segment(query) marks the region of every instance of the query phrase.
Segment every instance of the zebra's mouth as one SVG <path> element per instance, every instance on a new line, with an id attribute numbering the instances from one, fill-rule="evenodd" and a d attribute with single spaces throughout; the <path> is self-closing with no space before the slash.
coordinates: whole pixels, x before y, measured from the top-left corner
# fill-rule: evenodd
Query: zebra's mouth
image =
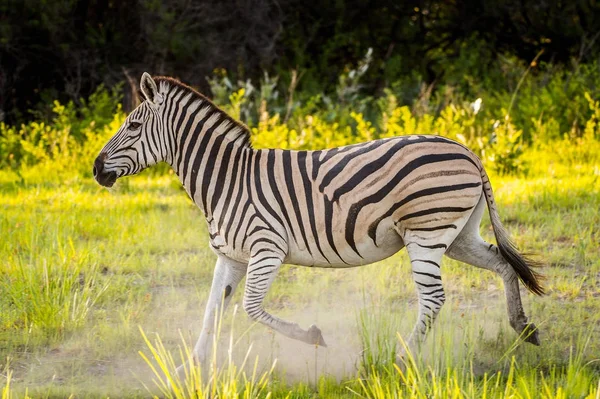
<path id="1" fill-rule="evenodd" d="M 117 173 L 113 171 L 106 171 L 105 167 L 104 162 L 107 157 L 106 153 L 101 153 L 96 159 L 93 166 L 93 174 L 97 182 L 101 185 L 105 187 L 112 187 L 116 181 L 117 177 Z"/>
<path id="2" fill-rule="evenodd" d="M 112 187 L 116 181 L 117 180 L 117 176 L 116 172 L 108 172 L 106 173 L 97 173 L 95 177 L 97 182 L 101 185 L 105 187 Z"/>

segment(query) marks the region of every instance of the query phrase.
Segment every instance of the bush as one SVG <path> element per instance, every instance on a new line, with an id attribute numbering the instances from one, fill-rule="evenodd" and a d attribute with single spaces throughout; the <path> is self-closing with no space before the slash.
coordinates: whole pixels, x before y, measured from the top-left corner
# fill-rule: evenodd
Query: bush
<path id="1" fill-rule="evenodd" d="M 52 107 L 52 120 L 32 122 L 15 127 L 0 123 L 0 169 L 11 169 L 19 173 L 32 168 L 54 170 L 50 175 L 55 175 L 64 172 L 72 174 L 89 174 L 94 157 L 110 136 L 119 128 L 125 117 L 120 104 L 119 86 L 109 90 L 101 86 L 86 100 L 82 99 L 79 108 L 72 101 L 65 105 L 54 100 Z"/>
<path id="2" fill-rule="evenodd" d="M 539 167 L 527 153 L 552 150 L 557 156 L 567 158 L 585 155 L 590 161 L 598 158 L 588 150 L 596 147 L 600 137 L 600 64 L 580 65 L 569 75 L 564 69 L 543 65 L 538 72 L 508 57 L 491 76 L 478 83 L 472 76 L 457 88 L 447 86 L 432 96 L 430 86 L 422 85 L 419 94 L 412 104 L 405 104 L 406 98 L 397 93 L 404 83 L 392 84 L 378 98 L 361 95 L 361 79 L 370 66 L 370 52 L 354 67 L 350 66 L 338 79 L 338 87 L 332 94 L 324 93 L 313 95 L 294 92 L 299 77 L 295 73 L 287 90 L 280 79 L 265 74 L 257 87 L 248 80 L 234 83 L 222 69 L 209 79 L 216 103 L 232 116 L 246 122 L 252 131 L 252 141 L 257 148 L 281 148 L 308 150 L 327 148 L 380 138 L 413 134 L 432 134 L 448 137 L 466 145 L 479 155 L 488 168 L 500 174 L 528 173 L 530 169 L 539 172 Z M 78 107 L 71 102 L 65 105 L 55 101 L 52 106 L 52 118 L 15 127 L 0 123 L 0 169 L 13 169 L 23 179 L 34 180 L 69 175 L 87 177 L 94 158 L 102 146 L 118 129 L 125 116 L 119 104 L 119 87 L 109 90 L 102 86 Z M 505 75 L 512 90 L 492 90 Z M 153 173 L 164 173 L 168 168 L 159 167 Z M 465 93 L 478 94 L 477 98 L 466 98 Z M 458 74 L 459 69 L 453 67 L 450 72 Z"/>

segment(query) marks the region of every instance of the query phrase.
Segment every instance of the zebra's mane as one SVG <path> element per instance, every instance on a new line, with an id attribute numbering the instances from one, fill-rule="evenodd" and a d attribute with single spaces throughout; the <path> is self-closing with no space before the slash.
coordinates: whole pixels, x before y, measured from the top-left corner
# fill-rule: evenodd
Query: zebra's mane
<path id="1" fill-rule="evenodd" d="M 159 87 L 161 82 L 164 82 L 171 86 L 174 86 L 192 95 L 196 99 L 205 103 L 219 112 L 223 119 L 227 120 L 231 125 L 239 127 L 240 132 L 244 137 L 243 141 L 244 145 L 251 147 L 251 134 L 249 128 L 241 122 L 233 118 L 224 111 L 205 96 L 193 88 L 172 77 L 162 76 L 155 76 L 153 78 Z"/>

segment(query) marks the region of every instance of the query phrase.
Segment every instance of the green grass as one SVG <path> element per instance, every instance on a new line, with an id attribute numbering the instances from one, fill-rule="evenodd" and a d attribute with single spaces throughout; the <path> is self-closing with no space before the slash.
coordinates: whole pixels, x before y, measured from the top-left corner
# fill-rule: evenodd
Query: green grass
<path id="1" fill-rule="evenodd" d="M 315 323 L 322 329 L 328 348 L 316 348 L 289 340 L 253 323 L 239 310 L 233 319 L 231 307 L 224 318 L 217 362 L 225 368 L 201 373 L 213 377 L 213 385 L 205 385 L 198 391 L 229 398 L 236 391 L 244 396 L 305 398 L 320 397 L 433 397 L 598 398 L 600 376 L 600 167 L 585 165 L 572 172 L 528 177 L 492 177 L 502 218 L 520 247 L 539 254 L 549 264 L 544 270 L 548 295 L 537 299 L 523 291 L 526 313 L 541 328 L 542 348 L 522 344 L 508 324 L 501 280 L 491 273 L 445 259 L 442 270 L 448 299 L 420 358 L 401 371 L 391 365 L 392 353 L 409 334 L 416 317 L 416 296 L 405 252 L 377 264 L 356 269 L 333 270 L 284 267 L 274 285 L 265 305 L 275 314 L 305 326 Z M 100 188 L 93 181 L 76 177 L 69 181 L 32 184 L 16 180 L 10 172 L 0 172 L 0 351 L 3 397 L 91 398 L 167 396 L 163 382 L 197 337 L 216 256 L 208 249 L 206 227 L 201 215 L 171 175 L 156 178 L 146 174 L 121 181 L 113 191 Z M 490 240 L 494 236 L 486 221 L 481 233 Z M 160 368 L 161 361 L 166 368 L 154 375 L 150 364 Z M 236 293 L 232 305 L 241 303 L 241 292 Z"/>

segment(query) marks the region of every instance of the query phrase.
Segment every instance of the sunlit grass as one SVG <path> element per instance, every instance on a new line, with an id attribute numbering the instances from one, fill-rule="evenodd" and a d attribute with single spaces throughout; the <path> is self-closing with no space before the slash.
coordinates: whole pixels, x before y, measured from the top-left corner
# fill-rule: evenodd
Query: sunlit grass
<path id="1" fill-rule="evenodd" d="M 154 383 L 161 393 L 161 397 L 169 398 L 182 399 L 205 397 L 242 398 L 246 399 L 270 396 L 269 384 L 275 363 L 265 371 L 260 371 L 259 358 L 252 354 L 252 346 L 246 349 L 246 353 L 243 360 L 239 365 L 235 363 L 232 356 L 234 348 L 239 345 L 241 337 L 234 337 L 234 331 L 233 326 L 229 334 L 228 345 L 225 349 L 228 355 L 224 365 L 220 363 L 218 352 L 220 348 L 219 340 L 222 330 L 222 314 L 215 322 L 215 334 L 213 334 L 213 348 L 211 356 L 205 365 L 199 364 L 195 361 L 191 348 L 182 336 L 177 358 L 166 348 L 158 335 L 152 342 L 143 331 L 141 333 L 151 356 L 146 355 L 145 350 L 139 353 L 154 374 Z M 233 321 L 237 312 L 237 306 L 233 312 Z M 181 371 L 176 370 L 181 364 Z M 151 392 L 152 388 L 146 388 Z"/>
<path id="2" fill-rule="evenodd" d="M 549 295 L 535 299 L 523 291 L 525 310 L 541 330 L 542 348 L 522 344 L 508 324 L 501 278 L 445 258 L 443 262 L 443 278 L 448 300 L 415 368 L 399 371 L 392 366 L 394 350 L 402 345 L 396 334 L 406 339 L 416 317 L 416 297 L 407 258 L 403 252 L 376 265 L 346 270 L 331 270 L 284 267 L 267 298 L 266 307 L 286 319 L 320 326 L 330 349 L 298 348 L 279 361 L 274 371 L 262 379 L 274 359 L 296 344 L 257 326 L 241 337 L 227 328 L 238 345 L 231 364 L 237 368 L 235 374 L 203 375 L 221 383 L 220 392 L 250 393 L 245 383 L 252 381 L 264 388 L 258 396 L 307 398 L 314 397 L 478 397 L 546 398 L 597 397 L 600 377 L 600 245 L 600 177 L 592 163 L 585 168 L 564 168 L 554 164 L 548 174 L 539 164 L 528 177 L 491 177 L 502 219 L 519 246 L 536 254 L 549 265 L 542 270 Z M 13 357 L 10 370 L 3 371 L 0 383 L 4 397 L 21 398 L 28 393 L 33 397 L 148 397 L 143 385 L 152 384 L 147 375 L 162 383 L 137 353 L 152 350 L 171 370 L 189 356 L 189 345 L 197 338 L 215 259 L 207 244 L 207 233 L 202 217 L 172 176 L 156 177 L 146 174 L 120 182 L 113 191 L 100 188 L 88 179 L 77 178 L 61 183 L 24 182 L 5 171 L 0 173 L 0 358 Z M 239 374 L 253 369 L 253 358 L 242 368 L 245 352 L 253 341 L 263 345 L 257 376 Z M 329 371 L 339 360 L 336 356 L 354 351 L 354 362 L 341 373 Z M 300 378 L 286 376 L 286 371 L 302 359 L 309 357 Z M 192 369 L 188 381 L 197 381 L 196 391 L 215 392 L 201 381 Z M 482 235 L 494 240 L 488 221 L 484 219 Z M 245 331 L 250 324 L 242 313 L 238 331 Z M 151 337 L 161 336 L 161 341 L 142 339 L 140 327 Z M 241 289 L 233 297 L 233 303 L 240 303 Z"/>
<path id="3" fill-rule="evenodd" d="M 359 396 L 371 398 L 543 398 L 596 398 L 600 393 L 600 375 L 598 368 L 597 345 L 593 343 L 594 331 L 581 328 L 569 347 L 566 357 L 551 362 L 543 361 L 538 349 L 531 347 L 513 334 L 501 336 L 496 343 L 489 342 L 477 328 L 482 319 L 469 319 L 464 323 L 450 317 L 442 317 L 432 331 L 432 337 L 425 343 L 420 355 L 409 352 L 402 336 L 398 334 L 395 341 L 390 339 L 389 317 L 382 311 L 374 313 L 361 314 L 360 334 L 366 346 L 362 359 L 361 377 L 347 388 Z M 402 365 L 394 364 L 394 351 L 390 349 L 389 342 L 395 342 L 396 346 L 406 351 Z M 491 359 L 486 352 L 492 352 L 488 345 L 493 345 L 498 352 Z M 549 327 L 546 323 L 541 323 L 542 332 Z M 600 322 L 600 316 L 595 316 L 594 324 Z"/>
<path id="4" fill-rule="evenodd" d="M 513 357 L 508 370 L 476 377 L 472 370 L 450 368 L 439 373 L 432 368 L 421 368 L 411 361 L 406 371 L 396 367 L 394 372 L 383 373 L 375 371 L 368 379 L 359 380 L 360 390 L 352 390 L 357 396 L 380 399 L 395 398 L 474 398 L 578 398 L 597 399 L 600 387 L 596 383 L 595 375 L 589 368 L 578 363 L 576 359 L 569 363 L 565 369 L 553 368 L 546 374 L 533 369 L 522 370 Z"/>

